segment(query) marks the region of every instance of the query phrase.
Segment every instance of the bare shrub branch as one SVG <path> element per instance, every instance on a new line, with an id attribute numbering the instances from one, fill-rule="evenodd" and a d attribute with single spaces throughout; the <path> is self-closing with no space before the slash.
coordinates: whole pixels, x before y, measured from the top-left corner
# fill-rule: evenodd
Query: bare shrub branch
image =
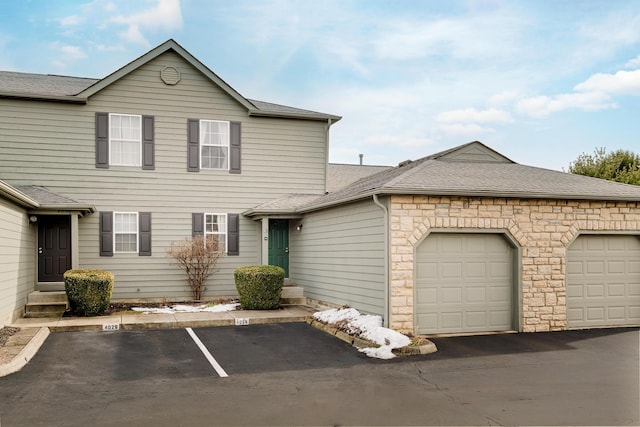
<path id="1" fill-rule="evenodd" d="M 173 242 L 167 251 L 167 255 L 175 260 L 178 265 L 184 272 L 194 300 L 201 300 L 205 282 L 210 275 L 214 272 L 214 268 L 218 260 L 224 252 L 224 247 L 216 236 L 210 236 L 208 239 L 203 236 L 190 237 L 178 242 Z"/>

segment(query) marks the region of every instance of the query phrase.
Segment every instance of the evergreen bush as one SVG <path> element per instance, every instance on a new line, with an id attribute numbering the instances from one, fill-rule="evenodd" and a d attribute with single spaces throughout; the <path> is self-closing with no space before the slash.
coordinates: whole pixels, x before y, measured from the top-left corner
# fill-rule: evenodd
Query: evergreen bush
<path id="1" fill-rule="evenodd" d="M 243 309 L 264 310 L 277 309 L 280 305 L 282 290 L 284 283 L 285 271 L 281 267 L 270 265 L 260 265 L 237 268 L 234 272 L 235 283 L 239 296 L 240 304 Z"/>
<path id="2" fill-rule="evenodd" d="M 65 289 L 71 310 L 75 314 L 81 316 L 95 316 L 101 314 L 108 308 L 112 294 L 114 282 L 114 273 L 102 270 L 93 270 L 79 269 L 77 270 L 69 270 L 64 273 L 64 277 Z"/>

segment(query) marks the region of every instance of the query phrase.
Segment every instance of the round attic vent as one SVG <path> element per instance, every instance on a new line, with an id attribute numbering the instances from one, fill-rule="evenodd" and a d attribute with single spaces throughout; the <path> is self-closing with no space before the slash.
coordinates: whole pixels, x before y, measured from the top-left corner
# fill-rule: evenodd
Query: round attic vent
<path id="1" fill-rule="evenodd" d="M 167 66 L 162 69 L 160 73 L 161 80 L 168 85 L 176 85 L 180 80 L 180 72 L 176 68 Z"/>

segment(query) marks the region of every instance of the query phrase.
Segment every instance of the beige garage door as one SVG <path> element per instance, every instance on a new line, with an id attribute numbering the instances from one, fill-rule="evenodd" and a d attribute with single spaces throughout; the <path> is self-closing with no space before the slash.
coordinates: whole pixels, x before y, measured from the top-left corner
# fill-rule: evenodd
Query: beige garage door
<path id="1" fill-rule="evenodd" d="M 416 289 L 415 300 L 415 310 L 417 326 L 420 334 L 455 333 L 467 333 L 514 330 L 513 274 L 514 250 L 501 234 L 432 233 L 416 249 L 415 280 Z"/>
<path id="2" fill-rule="evenodd" d="M 567 275 L 566 279 L 567 291 L 567 319 L 569 328 L 581 328 L 631 325 L 640 327 L 640 238 L 633 236 L 611 235 L 580 235 L 570 246 L 567 252 Z"/>

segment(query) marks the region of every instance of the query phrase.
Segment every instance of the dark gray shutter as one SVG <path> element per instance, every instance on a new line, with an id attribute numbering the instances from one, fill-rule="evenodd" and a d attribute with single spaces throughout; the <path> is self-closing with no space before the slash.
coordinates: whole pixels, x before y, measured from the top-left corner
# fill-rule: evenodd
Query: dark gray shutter
<path id="1" fill-rule="evenodd" d="M 151 212 L 139 212 L 138 216 L 139 224 L 139 228 L 138 232 L 139 238 L 139 249 L 138 247 L 139 256 L 151 256 Z"/>
<path id="2" fill-rule="evenodd" d="M 192 213 L 192 237 L 204 235 L 204 213 Z"/>
<path id="3" fill-rule="evenodd" d="M 100 218 L 99 222 L 100 232 L 100 256 L 113 256 L 113 212 L 100 212 Z"/>
<path id="4" fill-rule="evenodd" d="M 228 246 L 227 251 L 227 255 L 232 256 L 239 256 L 239 214 L 228 214 L 228 231 L 227 241 Z"/>
<path id="5" fill-rule="evenodd" d="M 241 172 L 241 122 L 230 122 L 230 166 L 229 173 L 240 174 Z"/>
<path id="6" fill-rule="evenodd" d="M 95 147 L 96 165 L 95 163 L 96 168 L 109 168 L 109 113 L 95 113 L 96 142 Z"/>
<path id="7" fill-rule="evenodd" d="M 155 167 L 154 164 L 154 116 L 142 116 L 142 170 L 154 170 Z"/>
<path id="8" fill-rule="evenodd" d="M 199 120 L 193 119 L 188 119 L 188 164 L 187 171 L 192 172 L 199 172 Z"/>

